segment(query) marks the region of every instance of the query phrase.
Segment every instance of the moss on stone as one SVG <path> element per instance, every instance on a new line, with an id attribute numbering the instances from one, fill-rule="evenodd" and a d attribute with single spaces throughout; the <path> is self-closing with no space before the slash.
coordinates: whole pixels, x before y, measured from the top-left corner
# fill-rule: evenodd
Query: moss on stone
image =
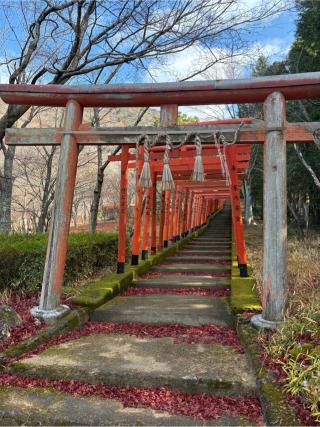
<path id="1" fill-rule="evenodd" d="M 257 344 L 256 339 L 258 332 L 254 327 L 249 324 L 243 324 L 239 323 L 237 326 L 237 331 L 242 345 L 245 349 L 248 357 L 254 369 L 257 378 L 258 394 L 262 407 L 264 418 L 267 425 L 292 426 L 298 426 L 303 425 L 297 418 L 294 413 L 293 409 L 287 401 L 286 402 L 285 394 L 281 387 L 274 379 L 273 372 L 262 365 L 260 358 L 260 349 Z"/>
<path id="2" fill-rule="evenodd" d="M 189 241 L 203 233 L 212 219 L 219 212 L 217 212 L 208 219 L 208 223 L 201 228 L 177 243 L 176 244 L 164 249 L 153 256 L 150 256 L 147 260 L 143 261 L 137 266 L 127 268 L 125 273 L 121 274 L 112 273 L 105 276 L 99 280 L 91 282 L 81 288 L 81 289 L 77 295 L 73 296 L 72 302 L 80 306 L 87 307 L 91 309 L 96 308 L 115 297 L 118 293 L 127 289 L 135 279 L 149 271 L 151 268 L 172 255 L 180 249 L 184 247 Z"/>
<path id="3" fill-rule="evenodd" d="M 133 272 L 134 279 L 135 279 L 139 276 L 144 274 L 152 267 L 152 263 L 149 259 L 147 260 L 141 261 L 139 265 L 131 268 L 131 269 Z"/>
<path id="4" fill-rule="evenodd" d="M 65 316 L 57 321 L 54 325 L 49 326 L 43 329 L 33 336 L 26 339 L 15 345 L 9 347 L 3 354 L 3 356 L 8 357 L 16 357 L 37 347 L 42 344 L 48 342 L 52 338 L 61 334 L 68 331 L 75 329 L 85 323 L 89 320 L 89 310 L 85 308 L 81 308 L 76 310 L 73 310 Z"/>
<path id="5" fill-rule="evenodd" d="M 122 274 L 117 274 L 115 273 L 109 274 L 97 281 L 92 282 L 83 287 L 79 293 L 71 299 L 73 303 L 81 306 L 92 308 L 98 307 L 111 299 L 115 296 L 120 292 L 125 290 L 129 287 L 133 280 L 134 276 L 134 272 L 130 270 Z"/>
<path id="6" fill-rule="evenodd" d="M 232 274 L 231 283 L 231 293 L 230 302 L 232 310 L 237 313 L 248 310 L 253 311 L 261 311 L 261 305 L 257 297 L 256 293 L 254 289 L 254 281 L 252 277 L 246 278 L 235 277 Z"/>
<path id="7" fill-rule="evenodd" d="M 233 244 L 232 247 L 231 275 L 231 293 L 230 302 L 231 308 L 234 313 L 240 313 L 247 310 L 252 311 L 261 311 L 262 307 L 257 295 L 254 279 L 252 276 L 252 268 L 248 262 L 248 271 L 249 277 L 240 277 L 240 273 L 238 268 L 238 264 L 236 255 L 235 244 Z"/>

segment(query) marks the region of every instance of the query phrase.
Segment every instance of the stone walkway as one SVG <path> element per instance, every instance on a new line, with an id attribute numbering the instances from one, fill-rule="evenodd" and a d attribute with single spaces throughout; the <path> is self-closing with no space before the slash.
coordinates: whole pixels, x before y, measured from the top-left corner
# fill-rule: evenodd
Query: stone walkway
<path id="1" fill-rule="evenodd" d="M 190 398 L 201 393 L 210 396 L 225 396 L 237 399 L 256 396 L 255 377 L 243 353 L 233 346 L 204 337 L 189 341 L 184 335 L 172 337 L 166 335 L 157 337 L 149 336 L 144 337 L 121 333 L 100 333 L 86 336 L 50 348 L 35 356 L 21 360 L 12 366 L 12 373 L 53 380 L 78 381 L 90 384 L 100 384 L 109 386 L 146 388 L 165 387 L 171 390 L 190 394 Z M 224 212 L 213 220 L 203 235 L 191 242 L 183 249 L 136 282 L 136 290 L 143 295 L 119 296 L 92 312 L 91 322 L 120 325 L 136 324 L 153 328 L 172 326 L 176 328 L 188 328 L 219 327 L 220 335 L 233 329 L 233 321 L 225 297 L 210 295 L 197 295 L 197 291 L 219 291 L 228 289 L 230 284 L 230 266 L 231 242 L 230 220 L 228 212 Z M 31 390 L 12 388 L 0 392 L 0 414 L 3 424 L 100 425 L 252 425 L 253 421 L 239 415 L 224 413 L 218 418 L 204 421 L 190 416 L 174 415 L 166 411 L 158 411 L 148 408 L 138 408 L 126 407 L 117 400 L 94 397 L 78 397 L 56 392 L 49 389 Z M 170 293 L 175 290 L 186 292 L 179 295 Z M 157 293 L 160 288 L 163 293 Z M 156 293 L 149 294 L 150 290 Z"/>

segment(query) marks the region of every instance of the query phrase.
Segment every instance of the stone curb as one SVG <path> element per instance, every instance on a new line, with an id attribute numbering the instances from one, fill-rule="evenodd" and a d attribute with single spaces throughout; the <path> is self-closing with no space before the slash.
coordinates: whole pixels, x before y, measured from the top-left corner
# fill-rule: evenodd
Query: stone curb
<path id="1" fill-rule="evenodd" d="M 79 308 L 68 313 L 67 315 L 60 319 L 53 325 L 48 326 L 41 330 L 36 334 L 24 340 L 19 343 L 9 347 L 2 353 L 0 355 L 0 360 L 7 357 L 17 357 L 23 354 L 32 350 L 42 344 L 47 342 L 51 339 L 61 334 L 78 328 L 89 320 L 89 309 L 85 308 Z"/>
<path id="2" fill-rule="evenodd" d="M 258 331 L 248 323 L 241 322 L 239 321 L 237 325 L 237 331 L 240 341 L 246 352 L 247 357 L 255 372 L 257 380 L 256 381 L 259 399 L 260 399 L 263 415 L 267 426 L 300 426 L 304 425 L 296 416 L 293 409 L 287 401 L 284 393 L 280 385 L 276 383 L 273 372 L 263 366 L 260 360 L 260 350 L 255 341 Z"/>

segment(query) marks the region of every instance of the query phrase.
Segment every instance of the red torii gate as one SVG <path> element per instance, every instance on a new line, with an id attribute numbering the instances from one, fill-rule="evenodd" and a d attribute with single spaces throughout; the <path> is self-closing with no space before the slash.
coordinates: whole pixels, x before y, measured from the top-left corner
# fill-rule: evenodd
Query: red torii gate
<path id="1" fill-rule="evenodd" d="M 56 318 L 65 313 L 68 308 L 60 305 L 61 295 L 74 188 L 79 150 L 79 145 L 88 144 L 116 145 L 120 143 L 123 147 L 135 145 L 135 139 L 143 133 L 164 132 L 178 141 L 188 133 L 198 133 L 210 144 L 211 126 L 186 127 L 170 127 L 175 120 L 178 105 L 197 105 L 264 102 L 264 121 L 243 126 L 238 139 L 238 143 L 264 143 L 264 252 L 262 316 L 255 316 L 252 321 L 258 326 L 273 327 L 282 320 L 286 302 L 287 282 L 286 261 L 287 223 L 286 183 L 286 142 L 313 142 L 313 131 L 320 127 L 319 123 L 306 123 L 286 124 L 285 100 L 320 98 L 320 72 L 246 79 L 154 84 L 81 86 L 47 85 L 0 85 L 0 96 L 4 102 L 11 104 L 66 107 L 65 124 L 63 130 L 6 129 L 6 143 L 18 145 L 61 145 L 53 216 L 51 221 L 47 253 L 40 304 L 33 313 L 47 320 Z M 81 124 L 84 107 L 129 107 L 162 106 L 161 123 L 162 128 L 153 131 L 139 128 L 131 129 L 92 129 Z M 234 133 L 234 128 L 222 125 L 223 133 Z M 123 137 L 128 141 L 123 145 Z"/>
<path id="2" fill-rule="evenodd" d="M 150 150 L 150 164 L 153 187 L 147 190 L 143 231 L 141 234 L 142 214 L 141 210 L 142 202 L 142 193 L 140 189 L 135 200 L 134 235 L 133 236 L 131 265 L 138 265 L 140 250 L 142 259 L 147 259 L 149 251 L 150 205 L 152 208 L 151 254 L 155 254 L 158 241 L 158 250 L 167 247 L 169 240 L 176 241 L 202 225 L 210 213 L 214 212 L 226 198 L 231 197 L 232 217 L 240 274 L 243 277 L 247 276 L 247 263 L 240 202 L 240 192 L 241 182 L 249 165 L 250 155 L 250 145 L 228 146 L 227 151 L 227 156 L 230 173 L 230 184 L 228 185 L 221 171 L 221 163 L 217 153 L 217 148 L 209 144 L 202 144 L 202 159 L 206 178 L 205 182 L 195 183 L 190 181 L 194 162 L 195 152 L 195 145 L 186 145 L 177 150 L 173 150 L 170 155 L 170 166 L 176 185 L 176 190 L 172 192 L 168 191 L 162 191 L 160 224 L 158 240 L 156 234 L 156 220 L 157 216 L 156 207 L 156 183 L 161 180 L 162 176 L 164 147 L 155 147 Z M 126 230 L 124 226 L 127 222 L 127 177 L 121 180 L 120 198 L 123 202 L 120 207 L 119 224 L 118 267 L 117 265 L 118 274 L 124 272 L 126 248 Z M 141 150 L 140 157 L 136 165 L 136 154 L 129 154 L 126 149 L 119 155 L 108 156 L 108 161 L 121 161 L 122 177 L 126 175 L 128 168 L 142 168 Z M 207 121 L 205 125 L 251 123 L 253 119 Z M 178 212 L 182 208 L 184 221 L 181 225 L 185 228 L 180 232 L 176 232 Z M 200 208 L 198 214 L 191 219 L 191 212 L 193 197 L 196 202 L 196 209 Z M 181 199 L 181 193 L 188 192 L 189 198 L 185 205 Z M 203 200 L 210 198 L 212 202 L 210 210 L 208 203 L 203 204 Z M 174 203 L 175 209 L 170 208 Z M 203 125 L 202 121 L 198 125 Z"/>

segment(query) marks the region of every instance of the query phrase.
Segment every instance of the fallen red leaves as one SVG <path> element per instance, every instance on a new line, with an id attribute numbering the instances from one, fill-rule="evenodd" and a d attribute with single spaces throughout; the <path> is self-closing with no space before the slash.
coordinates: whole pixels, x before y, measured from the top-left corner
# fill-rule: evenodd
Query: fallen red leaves
<path id="1" fill-rule="evenodd" d="M 144 279 L 151 278 L 155 276 L 167 275 L 182 276 L 197 276 L 216 277 L 230 277 L 230 272 L 228 271 L 216 272 L 209 271 L 209 272 L 200 271 L 196 272 L 184 272 L 164 271 L 151 271 L 144 274 L 139 277 L 140 279 Z"/>
<path id="2" fill-rule="evenodd" d="M 52 346 L 94 334 L 125 334 L 142 338 L 157 338 L 166 337 L 173 338 L 175 343 L 182 343 L 193 344 L 197 343 L 206 344 L 218 344 L 232 346 L 238 353 L 244 353 L 235 329 L 231 327 L 211 324 L 207 324 L 199 326 L 190 326 L 179 324 L 156 325 L 137 323 L 126 323 L 122 324 L 101 322 L 96 322 L 83 325 L 80 330 L 76 330 L 52 339 L 33 350 L 20 356 L 24 358 L 37 354 Z M 6 358 L 5 362 L 9 363 L 14 359 Z"/>
<path id="3" fill-rule="evenodd" d="M 0 342 L 0 352 L 4 351 L 8 347 L 17 343 L 33 335 L 43 328 L 46 325 L 40 322 L 31 315 L 30 310 L 33 307 L 39 304 L 39 292 L 24 293 L 26 292 L 13 292 L 10 296 L 9 301 L 0 301 L 1 304 L 5 303 L 15 310 L 21 317 L 23 322 L 21 325 L 13 328 L 10 331 L 11 336 L 6 340 Z M 63 304 L 67 303 L 69 305 L 69 301 L 63 300 L 62 302 Z"/>
<path id="4" fill-rule="evenodd" d="M 224 249 L 220 249 L 218 252 L 212 249 L 208 248 L 207 249 L 203 248 L 202 248 L 200 252 L 196 250 L 192 249 L 185 249 L 182 251 L 178 253 L 181 255 L 209 255 L 213 256 L 213 257 L 217 255 L 222 256 L 230 256 L 231 248 L 230 250 Z"/>
<path id="5" fill-rule="evenodd" d="M 312 416 L 308 408 L 305 408 L 301 400 L 298 396 L 293 395 L 288 392 L 284 393 L 284 394 L 287 401 L 293 408 L 296 415 L 302 422 L 305 426 L 318 426 L 319 424 Z M 282 367 L 283 361 L 281 358 L 277 359 L 273 359 L 265 353 L 261 353 L 261 358 L 262 364 L 273 372 L 275 381 L 280 385 L 283 386 L 286 384 L 286 377 L 285 372 Z"/>
<path id="6" fill-rule="evenodd" d="M 0 342 L 0 351 L 2 351 L 9 346 L 14 344 L 28 337 L 33 335 L 44 326 L 40 323 L 31 315 L 30 310 L 32 307 L 38 304 L 38 293 L 34 293 L 28 294 L 19 292 L 21 293 L 12 293 L 9 300 L 5 303 L 12 308 L 21 316 L 23 323 L 19 326 L 12 328 L 10 331 L 11 336 L 7 340 Z"/>
<path id="7" fill-rule="evenodd" d="M 229 260 L 217 260 L 213 259 L 207 260 L 208 259 L 203 260 L 199 259 L 193 259 L 189 261 L 188 262 L 188 263 L 193 264 L 200 264 L 219 265 L 230 265 L 231 261 Z M 173 256 L 172 261 L 167 261 L 161 262 L 161 265 L 171 265 L 179 263 L 179 264 L 186 264 L 186 261 L 182 259 L 176 259 Z"/>
<path id="8" fill-rule="evenodd" d="M 120 387 L 110 386 L 99 384 L 89 384 L 74 380 L 73 381 L 40 379 L 3 374 L 0 377 L 0 386 L 12 386 L 25 388 L 36 387 L 47 387 L 76 396 L 96 396 L 103 399 L 114 399 L 120 401 L 124 406 L 131 407 L 146 407 L 161 411 L 165 411 L 174 415 L 178 414 L 204 420 L 215 419 L 225 414 L 246 417 L 253 422 L 263 425 L 263 421 L 260 404 L 257 398 L 253 397 L 248 397 L 232 398 L 228 397 L 212 396 L 204 394 L 194 395 L 170 390 L 164 387 L 156 388 Z"/>
<path id="9" fill-rule="evenodd" d="M 121 293 L 120 296 L 133 296 L 142 295 L 164 294 L 173 295 L 185 295 L 204 296 L 208 296 L 221 297 L 230 296 L 230 289 L 210 289 L 188 288 L 144 288 L 130 287 L 128 290 Z"/>

